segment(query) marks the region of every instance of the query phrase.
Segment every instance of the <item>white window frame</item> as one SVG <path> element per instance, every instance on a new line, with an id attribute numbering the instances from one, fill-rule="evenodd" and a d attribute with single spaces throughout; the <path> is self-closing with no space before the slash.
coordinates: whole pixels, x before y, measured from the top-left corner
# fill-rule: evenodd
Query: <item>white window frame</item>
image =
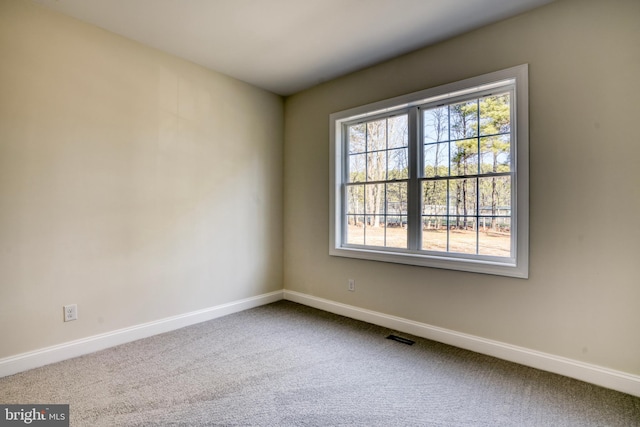
<path id="1" fill-rule="evenodd" d="M 401 96 L 330 114 L 330 255 L 344 257 L 464 271 L 522 278 L 528 278 L 529 210 L 528 72 L 528 64 L 518 66 Z M 447 252 L 439 253 L 372 246 L 355 246 L 343 244 L 345 219 L 344 190 L 346 179 L 346 146 L 345 123 L 404 110 L 409 112 L 409 145 L 417 147 L 420 138 L 417 120 L 417 107 L 436 101 L 453 102 L 456 98 L 471 94 L 480 94 L 484 91 L 496 87 L 502 87 L 506 84 L 513 84 L 511 107 L 513 111 L 511 155 L 511 165 L 513 173 L 511 222 L 512 244 L 511 257 L 494 257 Z M 416 196 L 419 204 L 421 199 L 414 189 L 412 193 L 409 186 L 409 224 L 418 224 L 421 206 L 415 207 Z M 417 179 L 418 156 L 414 147 L 412 159 L 410 154 L 410 179 Z M 408 239 L 416 238 L 409 235 Z"/>

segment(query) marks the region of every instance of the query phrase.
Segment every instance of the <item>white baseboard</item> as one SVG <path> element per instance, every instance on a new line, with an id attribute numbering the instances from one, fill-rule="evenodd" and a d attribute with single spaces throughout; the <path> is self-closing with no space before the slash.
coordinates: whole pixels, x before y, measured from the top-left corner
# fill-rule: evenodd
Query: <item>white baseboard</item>
<path id="1" fill-rule="evenodd" d="M 398 331 L 429 339 L 535 368 L 573 378 L 618 391 L 640 397 L 640 376 L 626 373 L 566 358 L 450 330 L 333 301 L 293 291 L 285 290 L 269 293 L 167 318 L 77 340 L 5 358 L 0 359 L 0 378 L 5 376 L 101 350 L 118 345 L 188 326 L 284 299 Z"/>
<path id="2" fill-rule="evenodd" d="M 0 377 L 2 377 L 101 350 L 118 345 L 159 334 L 245 310 L 267 304 L 283 299 L 283 290 L 273 292 L 175 316 L 77 340 L 5 358 L 0 359 Z"/>
<path id="3" fill-rule="evenodd" d="M 402 332 L 429 339 L 527 366 L 569 377 L 632 395 L 640 397 L 640 376 L 626 373 L 558 356 L 450 330 L 340 303 L 289 290 L 284 290 L 284 299 L 330 312 Z"/>

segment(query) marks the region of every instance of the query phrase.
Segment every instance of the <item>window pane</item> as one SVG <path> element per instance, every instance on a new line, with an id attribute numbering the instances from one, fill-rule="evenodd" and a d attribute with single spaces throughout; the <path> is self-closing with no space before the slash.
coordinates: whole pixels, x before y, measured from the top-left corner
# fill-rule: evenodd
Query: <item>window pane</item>
<path id="1" fill-rule="evenodd" d="M 386 215 L 407 215 L 407 183 L 391 183 L 387 185 L 386 204 Z"/>
<path id="2" fill-rule="evenodd" d="M 347 186 L 347 214 L 364 214 L 364 185 L 356 185 L 352 186 Z"/>
<path id="3" fill-rule="evenodd" d="M 361 182 L 365 181 L 366 158 L 366 154 L 358 154 L 354 155 L 349 155 L 349 182 Z"/>
<path id="4" fill-rule="evenodd" d="M 359 215 L 347 215 L 346 243 L 349 244 L 364 245 L 364 217 Z"/>
<path id="5" fill-rule="evenodd" d="M 361 153 L 365 151 L 366 147 L 366 130 L 364 124 L 358 124 L 349 126 L 348 133 L 348 139 L 349 153 Z"/>
<path id="6" fill-rule="evenodd" d="M 451 175 L 467 175 L 476 174 L 478 171 L 478 140 L 474 138 L 475 139 L 470 139 L 462 140 L 451 143 Z"/>
<path id="7" fill-rule="evenodd" d="M 447 106 L 442 106 L 423 111 L 423 134 L 425 143 L 445 141 L 449 140 L 449 115 Z"/>
<path id="8" fill-rule="evenodd" d="M 386 234 L 386 247 L 407 248 L 407 216 L 388 216 L 387 218 L 385 230 Z"/>
<path id="9" fill-rule="evenodd" d="M 399 149 L 389 150 L 387 154 L 388 154 L 388 170 L 387 179 L 391 180 L 396 179 L 408 179 L 408 148 L 401 148 Z"/>
<path id="10" fill-rule="evenodd" d="M 482 98 L 480 101 L 480 135 L 486 135 L 505 134 L 510 132 L 510 98 L 509 93 L 506 93 Z"/>
<path id="11" fill-rule="evenodd" d="M 476 254 L 477 242 L 477 233 L 475 221 L 475 217 L 449 217 L 449 251 L 454 252 L 472 254 Z"/>
<path id="12" fill-rule="evenodd" d="M 477 191 L 476 178 L 466 178 L 462 179 L 454 179 L 450 180 L 449 191 L 449 215 L 467 216 L 469 215 L 477 215 L 476 207 Z"/>
<path id="13" fill-rule="evenodd" d="M 429 144 L 424 146 L 424 177 L 447 176 L 449 175 L 449 143 L 440 143 L 438 144 Z"/>
<path id="14" fill-rule="evenodd" d="M 510 134 L 502 135 L 480 138 L 480 148 L 482 153 L 481 158 L 481 173 L 486 173 L 509 172 L 511 168 L 510 165 Z"/>
<path id="15" fill-rule="evenodd" d="M 480 196 L 479 195 L 480 210 L 479 215 L 498 216 L 511 216 L 511 176 L 500 176 L 498 177 L 493 177 L 479 178 Z"/>
<path id="16" fill-rule="evenodd" d="M 387 151 L 378 151 L 376 152 L 367 153 L 367 163 L 366 170 L 367 181 L 379 181 L 386 180 L 387 156 Z"/>
<path id="17" fill-rule="evenodd" d="M 367 215 L 365 223 L 365 245 L 378 246 L 384 246 L 385 242 L 385 236 L 384 217 L 381 215 Z"/>
<path id="18" fill-rule="evenodd" d="M 422 190 L 423 197 L 422 214 L 431 216 L 434 215 L 447 215 L 447 180 L 438 180 L 436 181 L 425 181 L 422 183 L 423 191 Z"/>
<path id="19" fill-rule="evenodd" d="M 389 135 L 388 142 L 388 149 L 399 148 L 408 146 L 408 115 L 403 115 L 399 116 L 392 117 L 388 119 L 388 131 Z"/>
<path id="20" fill-rule="evenodd" d="M 386 150 L 386 119 L 381 119 L 383 120 L 379 120 L 367 123 L 367 151 Z"/>
<path id="21" fill-rule="evenodd" d="M 511 257 L 511 233 L 510 218 L 498 217 L 479 217 L 478 253 L 481 255 L 487 255 L 505 257 Z"/>
<path id="22" fill-rule="evenodd" d="M 365 213 L 368 215 L 380 215 L 384 213 L 385 198 L 384 189 L 384 184 L 370 184 L 365 186 Z"/>
<path id="23" fill-rule="evenodd" d="M 448 226 L 447 217 L 441 216 L 423 216 L 422 223 L 423 227 L 422 236 L 422 250 L 437 251 L 447 252 L 447 242 Z"/>
<path id="24" fill-rule="evenodd" d="M 478 100 L 476 99 L 460 103 L 450 105 L 451 125 L 451 139 L 462 139 L 478 136 Z"/>

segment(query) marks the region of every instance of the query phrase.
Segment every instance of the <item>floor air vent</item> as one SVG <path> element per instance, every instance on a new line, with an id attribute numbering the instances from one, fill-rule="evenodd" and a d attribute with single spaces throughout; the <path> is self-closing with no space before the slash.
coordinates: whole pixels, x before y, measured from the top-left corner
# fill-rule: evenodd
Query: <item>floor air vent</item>
<path id="1" fill-rule="evenodd" d="M 415 341 L 405 338 L 394 335 L 390 335 L 386 338 L 392 340 L 408 345 L 412 345 L 416 342 Z"/>

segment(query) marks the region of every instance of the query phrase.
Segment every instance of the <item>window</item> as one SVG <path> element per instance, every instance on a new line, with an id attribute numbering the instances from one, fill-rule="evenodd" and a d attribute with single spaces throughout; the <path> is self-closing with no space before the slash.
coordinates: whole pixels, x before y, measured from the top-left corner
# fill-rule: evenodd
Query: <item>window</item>
<path id="1" fill-rule="evenodd" d="M 332 114 L 330 118 L 331 132 L 331 174 L 330 255 L 527 278 L 528 274 L 528 102 L 527 65 L 512 68 Z"/>

